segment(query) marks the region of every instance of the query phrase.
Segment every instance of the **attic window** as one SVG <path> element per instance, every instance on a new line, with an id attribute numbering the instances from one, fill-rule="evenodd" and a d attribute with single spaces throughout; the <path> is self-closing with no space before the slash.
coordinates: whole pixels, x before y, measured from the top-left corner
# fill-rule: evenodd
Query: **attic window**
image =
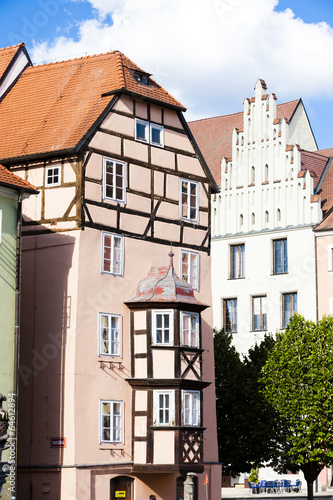
<path id="1" fill-rule="evenodd" d="M 61 165 L 58 165 L 54 166 L 46 167 L 45 174 L 45 186 L 48 187 L 59 186 L 61 183 Z"/>
<path id="2" fill-rule="evenodd" d="M 135 71 L 134 76 L 135 80 L 139 83 L 143 83 L 142 84 L 148 85 L 148 76 L 145 74 L 140 73 L 136 72 Z"/>

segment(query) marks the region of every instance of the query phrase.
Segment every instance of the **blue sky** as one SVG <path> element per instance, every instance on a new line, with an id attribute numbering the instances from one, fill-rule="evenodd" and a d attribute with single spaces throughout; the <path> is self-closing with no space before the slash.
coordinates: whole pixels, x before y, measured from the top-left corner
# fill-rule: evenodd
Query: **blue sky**
<path id="1" fill-rule="evenodd" d="M 280 103 L 302 97 L 305 105 L 319 148 L 333 147 L 331 119 L 333 115 L 333 4 L 331 0 L 211 0 L 94 0 L 0 0 L 0 48 L 24 41 L 34 63 L 74 57 L 120 49 L 140 66 L 153 74 L 154 78 L 187 107 L 186 119 L 190 120 L 242 111 L 243 98 L 252 96 L 256 78 L 263 78 L 267 83 L 268 91 L 276 94 Z"/>

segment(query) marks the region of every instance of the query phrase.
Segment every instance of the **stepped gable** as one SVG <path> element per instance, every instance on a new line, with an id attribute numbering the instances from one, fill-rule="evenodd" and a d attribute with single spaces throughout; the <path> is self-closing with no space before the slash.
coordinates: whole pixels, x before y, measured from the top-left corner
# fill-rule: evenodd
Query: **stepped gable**
<path id="1" fill-rule="evenodd" d="M 11 188 L 11 187 L 18 188 L 31 193 L 36 193 L 38 192 L 35 187 L 28 182 L 18 176 L 14 174 L 2 165 L 0 165 L 0 185 L 5 186 Z"/>
<path id="2" fill-rule="evenodd" d="M 0 142 L 0 159 L 9 161 L 48 153 L 73 151 L 106 110 L 115 94 L 124 93 L 179 110 L 186 109 L 128 58 L 118 51 L 108 53 L 37 66 L 28 67 L 21 76 L 16 84 L 6 96 L 0 104 L 0 137 L 6 136 L 8 140 Z M 148 85 L 140 84 L 135 77 L 135 71 L 148 76 Z"/>
<path id="3" fill-rule="evenodd" d="M 204 309 L 209 306 L 203 304 L 195 298 L 193 288 L 187 282 L 180 279 L 177 275 L 173 266 L 173 252 L 169 252 L 170 262 L 169 266 L 157 267 L 152 267 L 148 274 L 138 285 L 132 298 L 124 301 L 126 304 L 141 303 L 183 303 L 198 306 L 202 309 Z"/>
<path id="4" fill-rule="evenodd" d="M 231 158 L 232 154 L 232 135 L 234 128 L 239 128 L 243 127 L 243 112 L 233 114 L 209 118 L 191 122 L 188 124 L 195 139 L 211 171 L 218 186 L 221 184 L 221 161 L 223 157 L 227 158 Z M 297 99 L 289 102 L 277 105 L 277 119 L 285 118 L 289 122 L 301 100 Z"/>

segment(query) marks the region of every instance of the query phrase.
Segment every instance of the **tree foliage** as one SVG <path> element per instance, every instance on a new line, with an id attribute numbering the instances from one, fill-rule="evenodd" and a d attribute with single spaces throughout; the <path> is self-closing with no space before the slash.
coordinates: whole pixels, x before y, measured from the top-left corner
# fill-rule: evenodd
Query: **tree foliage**
<path id="1" fill-rule="evenodd" d="M 260 377 L 261 370 L 266 361 L 268 353 L 274 344 L 272 336 L 266 336 L 262 343 L 252 348 L 245 359 L 241 360 L 239 355 L 232 343 L 232 335 L 221 330 L 215 332 L 214 340 L 215 358 L 218 439 L 219 443 L 219 458 L 223 465 L 223 474 L 235 476 L 242 472 L 249 472 L 253 467 L 257 467 L 268 461 L 275 448 L 277 428 L 276 414 L 266 399 L 259 391 L 258 381 Z"/>
<path id="2" fill-rule="evenodd" d="M 306 321 L 302 315 L 295 314 L 291 319 L 284 333 L 278 334 L 275 344 L 262 371 L 263 394 L 276 410 L 283 425 L 275 456 L 280 468 L 291 467 L 301 469 L 308 484 L 308 498 L 313 498 L 313 483 L 322 468 L 333 463 L 333 347 L 333 317 L 325 317 L 316 324 L 310 321 Z"/>

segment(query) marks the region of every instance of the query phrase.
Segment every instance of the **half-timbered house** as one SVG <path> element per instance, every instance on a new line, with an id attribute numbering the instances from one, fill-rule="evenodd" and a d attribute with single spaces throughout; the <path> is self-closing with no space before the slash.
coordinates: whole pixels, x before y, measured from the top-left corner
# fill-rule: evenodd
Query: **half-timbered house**
<path id="1" fill-rule="evenodd" d="M 19 486 L 24 498 L 28 490 L 33 499 L 44 498 L 45 492 L 62 499 L 118 498 L 143 499 L 154 493 L 161 500 L 182 498 L 183 483 L 187 473 L 196 473 L 197 499 L 205 498 L 203 479 L 208 475 L 211 498 L 219 498 L 221 477 L 217 458 L 212 321 L 211 302 L 210 262 L 210 198 L 217 188 L 184 119 L 184 107 L 122 53 L 116 52 L 27 68 L 0 102 L 0 161 L 18 175 L 36 186 L 40 193 L 24 203 L 22 328 L 20 402 Z M 165 268 L 171 244 L 175 261 Z M 150 297 L 147 283 L 155 288 Z"/>

